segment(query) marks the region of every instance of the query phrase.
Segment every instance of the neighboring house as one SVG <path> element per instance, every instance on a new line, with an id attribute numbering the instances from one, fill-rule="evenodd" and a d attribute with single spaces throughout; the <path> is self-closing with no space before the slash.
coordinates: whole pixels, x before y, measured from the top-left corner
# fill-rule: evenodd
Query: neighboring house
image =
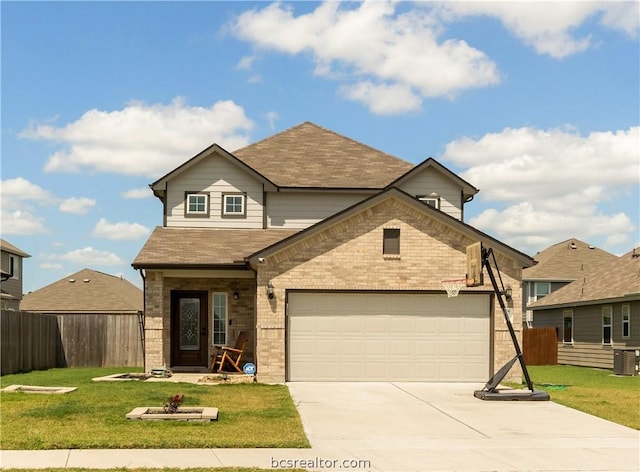
<path id="1" fill-rule="evenodd" d="M 573 238 L 549 247 L 533 256 L 537 264 L 523 270 L 523 298 L 524 304 L 523 309 L 525 314 L 523 322 L 525 327 L 533 327 L 534 323 L 532 310 L 526 307 L 570 283 L 583 277 L 586 273 L 603 265 L 609 264 L 617 260 L 616 256 L 579 240 Z"/>
<path id="2" fill-rule="evenodd" d="M 614 349 L 640 349 L 640 247 L 606 264 L 585 272 L 579 279 L 573 282 L 532 304 L 529 308 L 534 311 L 534 327 L 555 327 L 558 334 L 558 363 L 612 369 L 614 364 Z"/>
<path id="3" fill-rule="evenodd" d="M 83 269 L 51 284 L 25 295 L 20 305 L 20 311 L 56 316 L 64 352 L 66 366 L 108 366 L 143 365 L 143 291 L 123 278 L 88 269 Z"/>
<path id="4" fill-rule="evenodd" d="M 145 370 L 162 366 L 192 371 L 206 370 L 214 345 L 232 345 L 241 330 L 250 332 L 246 360 L 256 363 L 259 381 L 274 382 L 305 380 L 372 380 L 485 381 L 515 353 L 490 285 L 463 290 L 457 298 L 447 298 L 441 280 L 466 277 L 466 246 L 478 241 L 495 250 L 505 284 L 514 286 L 514 317 L 520 327 L 522 302 L 520 297 L 521 269 L 533 265 L 533 259 L 463 223 L 464 206 L 479 190 L 431 158 L 414 165 L 308 122 L 231 153 L 214 144 L 149 186 L 163 204 L 163 226 L 156 228 L 132 264 L 145 278 Z"/>
<path id="5" fill-rule="evenodd" d="M 25 252 L 3 239 L 0 239 L 1 261 L 1 292 L 0 290 L 1 309 L 18 310 L 23 295 L 23 259 L 31 256 Z"/>

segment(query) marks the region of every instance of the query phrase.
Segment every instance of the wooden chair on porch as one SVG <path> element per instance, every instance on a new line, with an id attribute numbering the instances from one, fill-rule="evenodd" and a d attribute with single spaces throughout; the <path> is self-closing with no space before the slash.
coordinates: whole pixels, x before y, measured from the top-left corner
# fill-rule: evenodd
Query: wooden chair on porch
<path id="1" fill-rule="evenodd" d="M 210 370 L 212 372 L 242 372 L 241 360 L 248 341 L 248 331 L 240 331 L 236 340 L 234 347 L 222 346 L 214 346 L 216 350 L 211 357 Z"/>

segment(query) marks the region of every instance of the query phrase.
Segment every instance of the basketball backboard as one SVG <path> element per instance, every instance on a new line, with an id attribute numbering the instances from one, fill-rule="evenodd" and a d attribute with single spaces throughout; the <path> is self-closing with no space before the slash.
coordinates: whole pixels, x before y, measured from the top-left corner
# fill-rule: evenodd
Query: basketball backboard
<path id="1" fill-rule="evenodd" d="M 466 247 L 467 263 L 466 283 L 467 287 L 474 287 L 484 285 L 483 278 L 482 253 L 482 242 L 476 242 Z"/>

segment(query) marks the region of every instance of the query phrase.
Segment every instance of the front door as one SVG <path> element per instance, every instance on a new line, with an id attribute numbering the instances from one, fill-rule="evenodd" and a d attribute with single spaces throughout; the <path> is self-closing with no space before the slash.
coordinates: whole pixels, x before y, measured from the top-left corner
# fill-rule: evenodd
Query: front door
<path id="1" fill-rule="evenodd" d="M 172 366 L 189 367 L 204 367 L 208 365 L 207 358 L 207 351 L 208 327 L 207 318 L 208 308 L 207 303 L 208 295 L 206 291 L 171 291 L 171 340 Z"/>

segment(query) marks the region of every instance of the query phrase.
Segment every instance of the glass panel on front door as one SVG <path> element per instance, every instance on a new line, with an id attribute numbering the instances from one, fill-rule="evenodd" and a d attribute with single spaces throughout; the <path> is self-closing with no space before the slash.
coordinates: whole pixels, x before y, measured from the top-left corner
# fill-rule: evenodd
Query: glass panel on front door
<path id="1" fill-rule="evenodd" d="M 213 295 L 213 311 L 214 315 L 213 324 L 213 340 L 212 344 L 217 345 L 226 345 L 227 341 L 227 293 L 217 293 Z"/>
<path id="2" fill-rule="evenodd" d="M 180 315 L 179 319 L 180 335 L 180 350 L 195 351 L 200 350 L 200 300 L 197 298 L 180 298 Z"/>

